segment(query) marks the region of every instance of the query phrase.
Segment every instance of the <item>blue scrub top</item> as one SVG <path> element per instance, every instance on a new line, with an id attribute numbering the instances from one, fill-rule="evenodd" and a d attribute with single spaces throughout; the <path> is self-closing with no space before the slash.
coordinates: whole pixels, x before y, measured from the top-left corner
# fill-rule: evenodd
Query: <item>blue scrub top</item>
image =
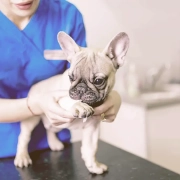
<path id="1" fill-rule="evenodd" d="M 68 2 L 63 0 L 41 0 L 38 8 L 28 24 L 23 30 L 19 30 L 5 15 L 0 12 L 0 23 L 1 21 L 0 31 L 0 98 L 11 99 L 23 98 L 27 96 L 29 90 L 32 85 L 38 82 L 54 75 L 63 73 L 69 66 L 66 60 L 52 61 L 48 61 L 43 58 L 43 51 L 46 49 L 60 49 L 57 39 L 57 33 L 60 31 L 64 31 L 68 34 L 81 46 L 86 46 L 85 36 L 85 29 L 82 16 L 78 9 L 75 6 Z M 20 123 L 0 123 L 0 158 L 3 157 L 14 156 L 16 153 L 17 142 L 20 131 Z M 47 142 L 47 138 L 45 134 L 45 130 L 41 122 L 35 129 L 32 134 L 32 137 L 29 146 L 29 151 L 32 151 L 49 147 Z M 70 142 L 71 135 L 68 129 L 63 129 L 57 136 L 64 142 Z"/>

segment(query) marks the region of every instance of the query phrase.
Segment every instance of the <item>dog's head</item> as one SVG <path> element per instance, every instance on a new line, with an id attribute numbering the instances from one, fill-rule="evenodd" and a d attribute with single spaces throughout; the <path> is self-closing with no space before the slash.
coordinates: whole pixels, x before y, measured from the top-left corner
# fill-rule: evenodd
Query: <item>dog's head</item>
<path id="1" fill-rule="evenodd" d="M 45 51 L 44 55 L 46 59 L 67 59 L 71 65 L 69 71 L 69 78 L 71 82 L 71 86 L 69 92 L 69 94 L 72 99 L 79 100 L 92 106 L 96 106 L 103 102 L 106 97 L 113 87 L 115 82 L 115 74 L 118 68 L 122 66 L 124 62 L 124 58 L 127 52 L 129 45 L 129 39 L 127 34 L 122 32 L 116 35 L 108 44 L 102 51 L 98 50 L 94 50 L 89 48 L 83 48 L 77 45 L 73 39 L 68 35 L 64 32 L 58 32 L 58 41 L 60 45 L 62 50 L 49 51 Z"/>

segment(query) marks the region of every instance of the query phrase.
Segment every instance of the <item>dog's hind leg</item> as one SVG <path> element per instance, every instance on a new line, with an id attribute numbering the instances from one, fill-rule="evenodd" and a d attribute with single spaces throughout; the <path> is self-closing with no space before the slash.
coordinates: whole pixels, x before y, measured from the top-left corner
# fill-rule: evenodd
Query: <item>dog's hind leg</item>
<path id="1" fill-rule="evenodd" d="M 94 117 L 90 117 L 87 122 L 84 128 L 83 127 L 82 145 L 81 149 L 82 157 L 82 158 L 85 162 L 85 164 L 88 170 L 92 173 L 98 174 L 102 174 L 105 171 L 107 171 L 107 166 L 101 163 L 99 163 L 96 159 L 96 152 L 98 147 L 99 131 L 99 121 L 94 119 L 92 118 Z"/>
<path id="2" fill-rule="evenodd" d="M 14 162 L 15 166 L 17 166 L 21 168 L 25 166 L 26 167 L 30 164 L 32 164 L 32 161 L 29 155 L 28 150 L 28 146 L 31 136 L 31 134 L 34 128 L 36 127 L 40 120 L 40 116 L 35 116 L 30 118 L 29 118 L 25 120 L 21 121 L 20 125 L 21 129 L 18 139 L 17 151 L 16 156 Z"/>
<path id="3" fill-rule="evenodd" d="M 64 145 L 63 144 L 58 138 L 55 132 L 54 132 L 49 129 L 50 130 L 46 130 L 47 134 L 47 138 L 49 146 L 52 151 L 59 151 L 64 149 Z"/>
<path id="4" fill-rule="evenodd" d="M 54 151 L 59 151 L 63 149 L 64 149 L 64 145 L 63 144 L 58 138 L 56 134 L 57 131 L 58 133 L 61 129 L 58 128 L 57 130 L 54 126 L 53 128 L 49 121 L 45 115 L 43 115 L 42 118 L 43 123 L 45 128 L 46 128 L 47 138 L 48 143 L 51 150 Z"/>

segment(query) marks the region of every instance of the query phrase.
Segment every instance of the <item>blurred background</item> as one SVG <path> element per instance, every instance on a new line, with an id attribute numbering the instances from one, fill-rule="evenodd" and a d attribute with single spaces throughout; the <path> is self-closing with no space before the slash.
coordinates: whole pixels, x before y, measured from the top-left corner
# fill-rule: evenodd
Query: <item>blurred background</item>
<path id="1" fill-rule="evenodd" d="M 130 46 L 126 58 L 126 62 L 124 66 L 118 70 L 116 80 L 115 89 L 121 94 L 122 100 L 122 105 L 114 123 L 101 123 L 100 132 L 100 139 L 113 145 L 167 168 L 175 172 L 180 173 L 180 25 L 179 21 L 180 15 L 180 0 L 167 1 L 161 0 L 119 0 L 69 0 L 76 5 L 83 15 L 87 33 L 87 42 L 89 47 L 104 48 L 109 41 L 118 33 L 124 31 L 129 35 L 130 41 Z M 73 131 L 73 141 L 80 140 L 81 133 L 78 131 Z"/>

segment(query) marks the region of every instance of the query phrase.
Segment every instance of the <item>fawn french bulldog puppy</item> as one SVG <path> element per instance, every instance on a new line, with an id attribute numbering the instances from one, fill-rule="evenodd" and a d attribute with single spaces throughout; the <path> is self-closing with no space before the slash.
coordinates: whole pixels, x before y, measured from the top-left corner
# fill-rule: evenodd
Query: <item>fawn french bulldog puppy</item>
<path id="1" fill-rule="evenodd" d="M 115 74 L 118 68 L 122 66 L 124 62 L 124 58 L 127 52 L 129 45 L 129 39 L 126 33 L 119 33 L 108 43 L 104 50 L 91 50 L 93 49 L 79 47 L 70 36 L 63 32 L 58 32 L 58 41 L 62 50 L 45 50 L 44 55 L 46 59 L 65 59 L 70 62 L 71 67 L 62 74 L 54 76 L 48 79 L 35 84 L 33 89 L 37 90 L 40 92 L 57 90 L 62 89 L 69 89 L 69 96 L 59 99 L 59 105 L 65 109 L 71 111 L 76 119 L 72 122 L 61 124 L 57 126 L 52 126 L 45 115 L 32 117 L 21 122 L 21 130 L 18 141 L 17 152 L 15 159 L 14 164 L 19 167 L 27 166 L 32 163 L 32 162 L 28 153 L 28 144 L 30 140 L 31 133 L 41 119 L 47 131 L 47 137 L 49 145 L 52 151 L 62 150 L 64 146 L 59 140 L 55 134 L 63 128 L 83 128 L 82 141 L 82 145 L 81 149 L 82 157 L 88 170 L 92 173 L 101 174 L 107 170 L 107 166 L 101 163 L 96 160 L 96 153 L 98 145 L 98 134 L 100 121 L 95 120 L 93 117 L 94 112 L 93 107 L 100 105 L 106 98 L 114 86 L 115 80 Z M 33 91 L 30 91 L 30 96 L 33 95 Z"/>

